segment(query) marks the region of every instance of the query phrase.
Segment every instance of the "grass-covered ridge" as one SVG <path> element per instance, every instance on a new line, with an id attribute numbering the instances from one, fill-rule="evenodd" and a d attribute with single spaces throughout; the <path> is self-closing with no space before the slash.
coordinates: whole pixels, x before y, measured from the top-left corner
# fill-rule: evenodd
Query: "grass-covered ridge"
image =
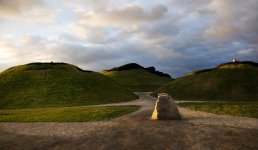
<path id="1" fill-rule="evenodd" d="M 129 89 L 133 91 L 152 91 L 162 86 L 163 85 L 167 84 L 173 80 L 170 76 L 164 73 L 162 73 L 158 71 L 153 67 L 151 67 L 145 68 L 137 64 L 132 63 L 108 70 L 102 71 L 101 73 L 109 77 L 110 77 L 120 84 Z"/>
<path id="2" fill-rule="evenodd" d="M 137 99 L 137 96 L 130 91 L 122 87 L 111 79 L 99 73 L 89 71 L 85 71 L 73 65 L 62 63 L 30 63 L 32 64 L 23 65 L 10 68 L 0 73 L 0 109 L 27 108 L 52 107 L 71 106 L 87 105 L 96 104 L 100 104 L 127 101 Z"/>
<path id="3" fill-rule="evenodd" d="M 156 70 L 155 67 L 151 66 L 151 67 L 144 68 L 144 67 L 136 63 L 131 63 L 127 64 L 117 67 L 107 70 L 104 71 L 123 71 L 128 70 L 139 69 L 144 70 L 151 73 L 155 74 L 161 77 L 167 77 L 171 78 L 171 76 L 170 75 Z"/>
<path id="4" fill-rule="evenodd" d="M 195 110 L 200 111 L 208 112 L 221 115 L 225 115 L 240 116 L 251 117 L 258 118 L 258 103 L 214 103 L 206 102 L 204 103 L 179 103 L 179 106 Z"/>
<path id="5" fill-rule="evenodd" d="M 220 65 L 217 68 L 201 70 L 193 72 L 192 73 L 177 79 L 169 84 L 160 88 L 153 93 L 153 95 L 157 95 L 158 93 L 163 92 L 170 94 L 174 98 L 180 100 L 199 100 L 210 101 L 208 100 L 217 101 L 258 101 L 258 67 L 252 64 L 258 64 L 253 62 L 251 64 L 247 63 L 238 62 L 236 63 L 227 63 Z"/>
<path id="6" fill-rule="evenodd" d="M 139 106 L 108 106 L 94 107 L 91 106 L 87 107 L 69 107 L 49 108 L 27 109 L 5 110 L 0 110 L 0 121 L 5 122 L 3 121 L 14 122 L 67 122 L 75 122 L 96 121 L 105 120 L 121 116 L 135 111 L 139 109 Z"/>

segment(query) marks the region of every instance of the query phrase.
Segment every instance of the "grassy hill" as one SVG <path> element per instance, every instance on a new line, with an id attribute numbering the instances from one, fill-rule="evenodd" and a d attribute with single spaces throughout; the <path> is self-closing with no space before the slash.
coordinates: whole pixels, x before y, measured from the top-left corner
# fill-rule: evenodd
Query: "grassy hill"
<path id="1" fill-rule="evenodd" d="M 73 65 L 62 63 L 32 63 L 30 64 L 13 67 L 4 71 L 0 75 L 0 109 L 21 108 L 28 108 L 51 107 L 72 106 L 96 104 L 101 104 L 115 102 L 127 101 L 137 99 L 137 96 L 130 91 L 122 87 L 111 79 L 99 73 L 89 71 L 85 71 Z"/>
<path id="2" fill-rule="evenodd" d="M 206 100 L 219 101 L 258 101 L 258 64 L 254 62 L 244 61 L 246 62 L 225 63 L 211 69 L 198 70 L 190 73 L 187 75 L 177 79 L 174 81 L 158 89 L 152 93 L 155 97 L 159 92 L 164 92 L 170 94 L 173 98 L 181 100 L 201 100 L 208 101 Z"/>
<path id="3" fill-rule="evenodd" d="M 0 122 L 76 122 L 95 121 L 106 120 L 118 117 L 126 114 L 131 113 L 139 109 L 141 107 L 139 106 L 130 105 L 128 106 L 87 106 L 65 107 L 47 108 L 25 109 L 4 110 L 0 110 Z"/>
<path id="4" fill-rule="evenodd" d="M 133 91 L 152 91 L 172 81 L 173 79 L 167 74 L 157 71 L 156 71 L 154 67 L 145 68 L 137 64 L 133 63 L 129 64 L 127 64 L 119 67 L 108 70 L 102 71 L 101 73 L 109 77 L 110 77 L 120 84 L 129 89 Z"/>

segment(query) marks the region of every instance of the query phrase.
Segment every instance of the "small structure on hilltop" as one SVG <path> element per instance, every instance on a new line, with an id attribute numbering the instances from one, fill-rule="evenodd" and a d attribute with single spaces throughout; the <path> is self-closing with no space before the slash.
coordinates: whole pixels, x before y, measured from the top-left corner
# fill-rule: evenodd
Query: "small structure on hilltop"
<path id="1" fill-rule="evenodd" d="M 233 63 L 237 63 L 238 62 L 237 59 L 234 58 L 232 61 Z"/>
<path id="2" fill-rule="evenodd" d="M 152 114 L 151 120 L 166 120 L 181 119 L 181 116 L 178 110 L 177 105 L 173 99 L 172 98 L 172 97 L 165 93 L 159 93 L 158 96 L 158 100 L 156 102 L 154 110 Z"/>

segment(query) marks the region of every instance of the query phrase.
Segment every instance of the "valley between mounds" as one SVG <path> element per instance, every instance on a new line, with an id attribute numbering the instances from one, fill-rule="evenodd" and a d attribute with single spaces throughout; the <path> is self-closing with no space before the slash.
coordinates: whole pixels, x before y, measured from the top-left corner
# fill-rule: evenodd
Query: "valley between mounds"
<path id="1" fill-rule="evenodd" d="M 103 105 L 142 105 L 139 111 L 114 119 L 108 121 L 90 122 L 71 122 L 67 123 L 49 122 L 36 122 L 32 123 L 20 122 L 0 122 L 0 149 L 224 149 L 258 149 L 258 119 L 243 117 L 235 117 L 224 115 L 218 115 L 181 108 L 179 110 L 183 116 L 183 120 L 177 121 L 153 121 L 149 119 L 151 115 L 154 106 L 155 98 L 146 93 L 136 93 L 141 97 L 138 100 L 129 102 Z"/>

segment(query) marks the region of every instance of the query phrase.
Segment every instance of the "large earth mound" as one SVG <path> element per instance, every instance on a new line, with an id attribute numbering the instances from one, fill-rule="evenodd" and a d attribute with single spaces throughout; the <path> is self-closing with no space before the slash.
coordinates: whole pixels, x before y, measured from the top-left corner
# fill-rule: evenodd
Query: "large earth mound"
<path id="1" fill-rule="evenodd" d="M 27 108 L 48 107 L 71 106 L 99 104 L 126 101 L 137 99 L 137 96 L 130 91 L 122 87 L 111 79 L 99 73 L 84 70 L 72 65 L 64 63 L 32 63 L 29 64 L 13 67 L 0 73 L 0 109 L 19 108 Z"/>
<path id="2" fill-rule="evenodd" d="M 221 64 L 214 68 L 210 69 L 206 69 L 194 71 L 185 76 L 181 77 L 162 87 L 153 92 L 152 95 L 156 95 L 161 92 L 169 93 L 174 98 L 180 100 L 199 100 L 210 101 L 208 100 L 217 101 L 258 101 L 258 64 L 254 62 L 246 61 L 242 62 L 232 62 Z"/>
<path id="3" fill-rule="evenodd" d="M 123 86 L 133 91 L 139 91 L 137 92 L 148 91 L 152 91 L 174 80 L 168 74 L 157 71 L 154 67 L 151 67 L 145 68 L 135 63 L 131 63 L 125 65 L 108 70 L 102 71 L 101 73 L 109 77 L 110 77 Z"/>

